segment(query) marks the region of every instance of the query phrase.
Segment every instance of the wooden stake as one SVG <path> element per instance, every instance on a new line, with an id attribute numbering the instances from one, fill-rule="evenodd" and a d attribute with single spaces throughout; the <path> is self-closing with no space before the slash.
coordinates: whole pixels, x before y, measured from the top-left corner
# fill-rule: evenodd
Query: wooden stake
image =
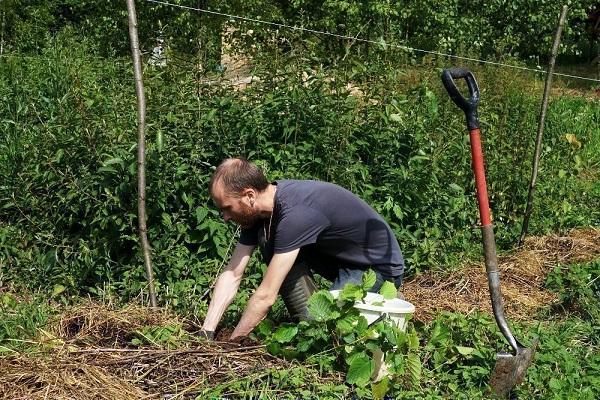
<path id="1" fill-rule="evenodd" d="M 553 46 L 547 72 L 539 122 L 537 132 L 531 178 L 528 195 L 526 209 L 523 222 L 522 229 L 518 245 L 521 246 L 527 233 L 530 218 L 532 210 L 532 206 L 539 165 L 539 160 L 541 151 L 541 147 L 549 96 L 552 83 L 554 68 L 563 29 L 565 23 L 568 6 L 564 5 L 562 8 L 557 29 L 555 33 Z"/>
<path id="2" fill-rule="evenodd" d="M 142 67 L 137 27 L 137 20 L 134 0 L 126 0 L 128 12 L 129 32 L 133 60 L 134 74 L 138 107 L 138 141 L 137 164 L 138 190 L 138 224 L 140 239 L 140 243 L 146 269 L 151 307 L 157 307 L 157 303 L 155 291 L 152 265 L 149 242 L 147 236 L 147 221 L 145 200 L 146 199 L 145 155 L 145 123 L 146 105 L 142 75 Z"/>

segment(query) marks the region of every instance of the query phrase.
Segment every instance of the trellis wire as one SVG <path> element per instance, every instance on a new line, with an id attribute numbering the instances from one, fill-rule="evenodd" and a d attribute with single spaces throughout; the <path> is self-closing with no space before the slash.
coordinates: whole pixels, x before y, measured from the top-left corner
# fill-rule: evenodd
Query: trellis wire
<path id="1" fill-rule="evenodd" d="M 408 51 L 433 55 L 497 66 L 545 74 L 547 74 L 547 71 L 522 66 L 518 66 L 504 63 L 457 55 L 429 50 L 420 49 L 408 46 L 396 44 L 391 44 L 355 37 L 317 30 L 253 18 L 241 16 L 194 7 L 175 4 L 159 0 L 146 0 L 147 2 L 209 14 L 248 22 L 252 22 L 275 27 L 305 32 L 358 42 L 367 43 L 378 45 L 383 45 Z M 553 76 L 560 76 L 568 78 L 585 80 L 595 82 L 600 82 L 600 79 L 591 78 L 575 75 L 553 72 Z"/>

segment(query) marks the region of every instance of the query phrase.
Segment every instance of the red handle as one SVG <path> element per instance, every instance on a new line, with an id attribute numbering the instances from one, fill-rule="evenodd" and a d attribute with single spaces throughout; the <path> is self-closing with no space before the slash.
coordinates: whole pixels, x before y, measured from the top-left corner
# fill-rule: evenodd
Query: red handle
<path id="1" fill-rule="evenodd" d="M 491 225 L 491 217 L 490 213 L 487 189 L 485 173 L 483 154 L 480 136 L 480 128 L 470 130 L 470 138 L 472 158 L 472 166 L 475 177 L 476 189 L 480 215 L 481 222 L 482 226 Z"/>

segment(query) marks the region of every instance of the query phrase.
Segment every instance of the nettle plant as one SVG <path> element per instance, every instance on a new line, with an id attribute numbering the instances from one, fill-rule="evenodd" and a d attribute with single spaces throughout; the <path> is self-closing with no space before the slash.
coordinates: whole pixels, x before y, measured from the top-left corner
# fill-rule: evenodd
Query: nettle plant
<path id="1" fill-rule="evenodd" d="M 375 272 L 369 270 L 363 277 L 361 285 L 348 284 L 341 290 L 336 298 L 327 290 L 321 290 L 313 294 L 309 300 L 309 313 L 311 318 L 296 324 L 286 322 L 276 328 L 271 320 L 265 320 L 257 327 L 256 334 L 271 354 L 289 359 L 302 361 L 319 367 L 321 371 L 339 371 L 346 372 L 346 382 L 354 386 L 359 395 L 370 391 L 373 398 L 382 398 L 393 387 L 413 387 L 419 385 L 421 373 L 421 361 L 417 352 L 419 347 L 419 339 L 412 323 L 406 324 L 406 331 L 397 326 L 385 315 L 369 325 L 367 321 L 353 305 L 357 302 L 364 302 L 368 290 L 372 288 L 376 280 Z M 396 298 L 396 289 L 391 282 L 385 282 L 379 292 L 385 299 Z M 376 302 L 372 305 L 380 305 Z"/>

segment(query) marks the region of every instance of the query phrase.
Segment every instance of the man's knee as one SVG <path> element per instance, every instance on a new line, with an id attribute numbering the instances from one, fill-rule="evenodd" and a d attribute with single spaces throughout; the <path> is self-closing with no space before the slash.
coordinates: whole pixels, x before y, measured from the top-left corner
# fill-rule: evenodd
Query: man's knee
<path id="1" fill-rule="evenodd" d="M 301 261 L 296 263 L 289 272 L 281 287 L 279 292 L 292 318 L 297 319 L 304 319 L 308 318 L 308 301 L 310 297 L 317 289 L 310 269 L 306 263 Z"/>

